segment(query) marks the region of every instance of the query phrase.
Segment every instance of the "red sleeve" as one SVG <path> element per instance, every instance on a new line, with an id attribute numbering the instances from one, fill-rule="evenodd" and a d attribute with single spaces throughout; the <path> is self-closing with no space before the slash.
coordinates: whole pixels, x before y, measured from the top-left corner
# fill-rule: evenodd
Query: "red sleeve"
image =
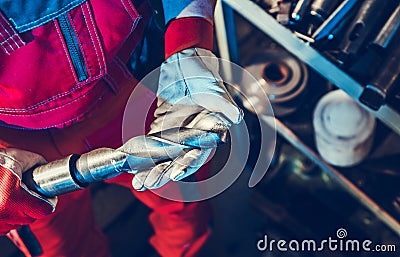
<path id="1" fill-rule="evenodd" d="M 196 47 L 212 50 L 213 46 L 213 24 L 207 20 L 203 18 L 197 17 L 186 17 L 174 20 L 170 22 L 165 33 L 165 57 L 166 59 L 173 54 L 185 49 L 189 48 Z"/>
<path id="2" fill-rule="evenodd" d="M 44 217 L 52 213 L 52 208 L 49 204 L 30 195 L 30 194 L 20 187 L 20 181 L 18 177 L 5 167 L 0 166 L 0 218 L 1 216 L 0 225 L 0 235 L 4 235 L 9 231 L 22 225 L 31 223 L 36 219 Z"/>

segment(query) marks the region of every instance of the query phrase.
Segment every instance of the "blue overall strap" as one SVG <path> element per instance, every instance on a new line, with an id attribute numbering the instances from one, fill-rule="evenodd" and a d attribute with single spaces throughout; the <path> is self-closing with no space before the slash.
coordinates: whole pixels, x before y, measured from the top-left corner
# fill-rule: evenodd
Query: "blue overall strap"
<path id="1" fill-rule="evenodd" d="M 8 19 L 17 31 L 20 33 L 33 29 L 55 19 L 58 16 L 67 12 L 86 1 L 87 0 L 43 0 L 39 1 L 35 0 L 0 0 L 0 9 Z"/>
<path id="2" fill-rule="evenodd" d="M 8 55 L 15 50 L 27 44 L 19 34 L 37 27 L 52 20 L 86 1 L 87 0 L 45 0 L 41 1 L 33 0 L 0 0 L 0 45 L 3 51 Z"/>

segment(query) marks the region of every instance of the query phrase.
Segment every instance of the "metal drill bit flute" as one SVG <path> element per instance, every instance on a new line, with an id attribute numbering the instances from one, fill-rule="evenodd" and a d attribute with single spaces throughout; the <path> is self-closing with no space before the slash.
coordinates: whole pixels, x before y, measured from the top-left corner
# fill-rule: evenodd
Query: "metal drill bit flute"
<path id="1" fill-rule="evenodd" d="M 67 157 L 35 168 L 23 174 L 23 181 L 29 189 L 48 198 L 82 189 L 95 182 L 104 180 L 115 177 L 125 172 L 134 173 L 154 167 L 154 165 L 163 161 L 170 160 L 180 155 L 185 149 L 200 148 L 211 148 L 223 143 L 223 135 L 217 132 L 211 132 L 195 129 L 177 128 L 146 136 L 138 136 L 129 140 L 118 149 L 104 148 L 100 148 L 81 155 L 74 154 Z"/>

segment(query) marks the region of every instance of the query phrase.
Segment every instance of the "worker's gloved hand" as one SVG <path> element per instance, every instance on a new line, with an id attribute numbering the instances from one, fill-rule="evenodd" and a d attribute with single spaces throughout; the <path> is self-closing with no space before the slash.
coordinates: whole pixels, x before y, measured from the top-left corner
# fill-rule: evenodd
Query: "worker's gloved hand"
<path id="1" fill-rule="evenodd" d="M 29 191 L 25 185 L 21 183 L 22 173 L 28 170 L 37 164 L 42 164 L 46 163 L 45 159 L 40 155 L 27 151 L 10 148 L 5 149 L 0 149 L 0 235 L 2 235 L 13 229 L 17 228 L 25 224 L 29 224 L 39 218 L 45 217 L 53 212 L 56 205 L 57 199 L 47 199 L 40 196 L 33 192 Z"/>
<path id="2" fill-rule="evenodd" d="M 157 92 L 158 102 L 154 120 L 149 134 L 156 134 L 157 137 L 165 138 L 162 133 L 172 128 L 182 128 L 216 133 L 219 137 L 216 141 L 225 142 L 229 127 L 233 124 L 238 124 L 242 119 L 242 111 L 235 103 L 225 87 L 223 81 L 219 75 L 219 68 L 218 59 L 208 50 L 196 48 L 190 48 L 177 53 L 168 58 L 161 66 L 158 90 Z M 209 145 L 205 147 L 191 148 L 176 157 L 171 155 L 172 161 L 167 161 L 157 165 L 152 169 L 137 173 L 132 182 L 133 186 L 136 190 L 154 189 L 162 186 L 171 180 L 180 180 L 194 173 L 205 163 L 212 150 Z M 215 147 L 219 144 L 216 142 Z"/>

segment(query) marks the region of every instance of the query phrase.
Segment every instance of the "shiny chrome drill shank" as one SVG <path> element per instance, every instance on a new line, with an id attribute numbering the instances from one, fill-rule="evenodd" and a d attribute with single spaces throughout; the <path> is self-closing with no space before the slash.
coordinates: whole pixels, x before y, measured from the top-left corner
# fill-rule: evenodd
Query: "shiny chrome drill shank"
<path id="1" fill-rule="evenodd" d="M 112 178 L 119 175 L 124 172 L 135 173 L 154 167 L 155 164 L 168 160 L 173 159 L 181 154 L 185 149 L 192 148 L 211 148 L 223 143 L 224 135 L 217 132 L 210 132 L 201 130 L 180 128 L 181 129 L 173 129 L 156 134 L 145 136 L 138 136 L 129 140 L 118 149 L 104 148 L 100 148 L 81 155 L 74 154 L 62 159 L 38 167 L 23 174 L 23 182 L 32 190 L 46 197 L 52 197 L 82 189 L 94 182 L 101 181 Z"/>

